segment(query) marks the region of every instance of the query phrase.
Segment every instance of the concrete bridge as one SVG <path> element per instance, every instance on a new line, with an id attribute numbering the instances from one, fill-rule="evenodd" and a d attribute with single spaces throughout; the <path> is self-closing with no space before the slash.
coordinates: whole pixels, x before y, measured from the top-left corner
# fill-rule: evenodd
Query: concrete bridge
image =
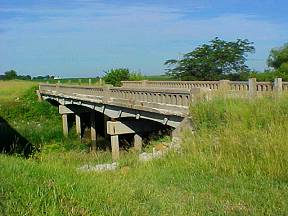
<path id="1" fill-rule="evenodd" d="M 80 138 L 82 137 L 82 116 L 89 114 L 90 121 L 92 150 L 96 150 L 98 130 L 102 129 L 105 137 L 110 136 L 113 161 L 119 159 L 119 135 L 130 134 L 134 134 L 134 147 L 139 150 L 142 148 L 142 134 L 157 130 L 162 127 L 177 128 L 183 119 L 188 115 L 189 105 L 195 101 L 200 96 L 206 96 L 210 93 L 221 89 L 228 93 L 243 93 L 250 97 L 254 97 L 260 94 L 267 92 L 275 91 L 279 93 L 288 90 L 288 82 L 282 82 L 282 78 L 276 78 L 274 83 L 266 82 L 256 82 L 256 79 L 251 79 L 246 82 L 232 82 L 228 80 L 212 81 L 130 81 L 122 82 L 122 87 L 100 87 L 71 85 L 51 84 L 40 84 L 38 93 L 41 98 L 59 106 L 59 112 L 62 116 L 63 124 L 63 132 L 66 137 L 68 134 L 68 115 L 75 115 L 76 131 Z"/>
<path id="2" fill-rule="evenodd" d="M 175 128 L 180 124 L 184 117 L 188 115 L 189 104 L 193 101 L 193 97 L 201 92 L 201 88 L 183 89 L 147 88 L 123 87 L 102 87 L 63 85 L 40 84 L 39 89 L 39 95 L 42 99 L 50 101 L 51 103 L 59 106 L 59 112 L 62 116 L 63 124 L 63 132 L 66 137 L 68 134 L 68 115 L 75 114 L 76 128 L 80 138 L 82 134 L 81 117 L 85 113 L 90 113 L 90 124 L 91 130 L 92 150 L 96 149 L 97 137 L 97 125 L 101 124 L 104 129 L 104 135 L 110 135 L 112 152 L 113 159 L 118 159 L 119 155 L 119 135 L 128 134 L 134 134 L 134 147 L 141 150 L 142 142 L 141 134 L 151 132 L 163 127 Z"/>

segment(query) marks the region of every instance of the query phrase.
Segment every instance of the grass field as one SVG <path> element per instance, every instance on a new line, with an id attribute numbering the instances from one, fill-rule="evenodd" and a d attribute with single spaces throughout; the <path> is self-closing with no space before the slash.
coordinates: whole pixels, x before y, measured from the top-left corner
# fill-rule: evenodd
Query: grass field
<path id="1" fill-rule="evenodd" d="M 0 81 L 0 103 L 2 104 L 4 103 L 13 101 L 18 98 L 22 96 L 27 90 L 33 88 L 31 87 L 37 86 L 37 84 L 36 82 L 22 81 L 14 80 L 16 81 Z"/>
<path id="2" fill-rule="evenodd" d="M 288 97 L 284 96 L 277 100 L 268 97 L 250 102 L 242 99 L 227 99 L 219 98 L 212 101 L 191 106 L 191 113 L 197 132 L 193 134 L 188 131 L 184 134 L 183 148 L 181 152 L 171 152 L 164 158 L 146 163 L 140 163 L 134 152 L 122 152 L 119 170 L 102 173 L 83 173 L 76 169 L 84 164 L 92 164 L 110 162 L 110 152 L 87 153 L 84 149 L 71 147 L 73 140 L 61 140 L 61 128 L 56 128 L 57 133 L 49 131 L 62 120 L 49 104 L 38 104 L 37 97 L 32 95 L 33 89 L 21 95 L 18 101 L 12 100 L 4 103 L 14 103 L 15 111 L 11 112 L 1 110 L 0 115 L 14 126 L 15 119 L 20 119 L 32 121 L 48 121 L 41 131 L 26 132 L 27 125 L 21 123 L 17 128 L 27 137 L 32 137 L 34 144 L 38 139 L 37 133 L 42 132 L 41 145 L 49 147 L 26 160 L 21 157 L 0 155 L 0 214 L 7 215 L 288 215 L 288 209 L 288 108 Z M 64 145 L 71 146 L 70 150 L 58 147 Z M 35 110 L 30 107 L 32 102 L 37 104 Z M 29 104 L 23 101 L 28 98 Z M 22 106 L 27 106 L 21 112 Z"/>

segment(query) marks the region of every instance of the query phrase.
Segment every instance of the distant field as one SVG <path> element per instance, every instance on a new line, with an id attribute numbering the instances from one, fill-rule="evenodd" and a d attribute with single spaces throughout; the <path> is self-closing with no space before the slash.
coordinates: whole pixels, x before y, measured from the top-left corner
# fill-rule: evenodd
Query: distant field
<path id="1" fill-rule="evenodd" d="M 151 75 L 149 76 L 145 76 L 143 77 L 147 80 L 156 81 L 164 81 L 173 80 L 173 78 L 167 75 Z"/>
<path id="2" fill-rule="evenodd" d="M 111 159 L 110 152 L 100 151 L 96 154 L 87 152 L 84 144 L 77 141 L 77 137 L 70 133 L 70 138 L 66 139 L 62 138 L 61 119 L 56 108 L 46 103 L 39 103 L 33 89 L 25 91 L 31 83 L 18 83 L 22 90 L 16 91 L 12 96 L 21 98 L 10 107 L 0 107 L 0 117 L 4 118 L 24 136 L 34 144 L 39 145 L 41 150 L 28 159 L 14 156 L 0 155 L 0 215 L 116 215 L 243 215 L 288 215 L 288 126 L 287 122 L 288 110 L 288 95 L 277 99 L 269 97 L 251 101 L 240 99 L 229 99 L 217 98 L 209 102 L 194 104 L 190 110 L 197 133 L 187 132 L 183 134 L 184 141 L 180 152 L 171 152 L 164 158 L 143 164 L 137 160 L 138 155 L 131 151 L 121 151 L 121 157 L 118 170 L 110 172 L 98 173 L 83 173 L 76 169 L 85 164 L 110 163 Z M 6 92 L 12 91 L 12 83 L 6 82 Z"/>
<path id="3" fill-rule="evenodd" d="M 63 84 L 70 84 L 85 85 L 89 84 L 89 79 L 91 80 L 91 84 L 94 85 L 99 85 L 101 82 L 103 85 L 104 81 L 103 78 L 100 82 L 100 78 L 62 78 L 64 79 L 53 80 L 55 79 L 45 80 L 35 80 L 33 81 L 42 82 L 47 82 L 53 84 L 55 84 L 59 82 Z M 175 80 L 171 77 L 166 75 L 151 75 L 147 76 L 143 76 L 145 77 L 143 79 L 147 80 L 156 81 L 160 81 Z"/>
<path id="4" fill-rule="evenodd" d="M 16 80 L 14 81 L 0 81 L 0 105 L 2 101 L 3 102 L 12 101 L 21 96 L 29 89 L 30 89 L 33 87 L 38 85 L 38 83 L 30 81 L 24 81 Z"/>

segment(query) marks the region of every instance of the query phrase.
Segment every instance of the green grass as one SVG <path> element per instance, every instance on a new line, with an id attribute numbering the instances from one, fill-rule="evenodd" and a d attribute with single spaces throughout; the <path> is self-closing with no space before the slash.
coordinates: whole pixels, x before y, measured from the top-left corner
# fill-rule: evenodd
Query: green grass
<path id="1" fill-rule="evenodd" d="M 53 106 L 47 102 L 39 102 L 37 98 L 36 91 L 38 87 L 37 83 L 25 81 L 5 81 L 0 83 L 0 117 L 6 120 L 12 128 L 13 128 L 30 142 L 31 142 L 36 149 L 48 149 L 50 144 L 53 144 L 54 148 L 63 149 L 70 149 L 74 147 L 83 148 L 83 145 L 76 139 L 75 130 L 72 129 L 69 138 L 64 138 L 62 134 L 62 123 L 61 116 L 58 112 L 58 108 Z"/>
<path id="2" fill-rule="evenodd" d="M 7 215 L 288 215 L 288 141 L 288 108 L 288 95 L 277 100 L 268 97 L 252 101 L 240 99 L 226 99 L 220 98 L 204 103 L 199 103 L 191 107 L 191 113 L 197 132 L 193 134 L 188 131 L 183 134 L 184 138 L 183 148 L 181 152 L 170 152 L 166 157 L 147 163 L 140 163 L 137 159 L 137 155 L 133 152 L 121 152 L 120 168 L 114 172 L 92 173 L 84 173 L 76 170 L 83 165 L 111 162 L 110 152 L 87 153 L 83 150 L 75 148 L 69 151 L 61 147 L 57 140 L 53 144 L 53 135 L 43 138 L 45 150 L 37 153 L 28 160 L 19 157 L 0 155 L 0 214 Z M 9 121 L 16 118 L 36 121 L 42 112 L 43 120 L 51 115 L 43 113 L 41 106 L 45 106 L 45 110 L 49 108 L 44 104 L 37 104 L 37 110 L 18 111 L 22 114 L 12 112 L 5 115 Z M 28 112 L 37 113 L 38 116 L 26 114 Z M 56 112 L 55 113 L 55 124 L 59 117 Z M 36 98 L 27 100 L 37 103 Z M 162 142 L 166 142 L 168 138 L 163 138 Z M 26 95 L 33 96 L 29 91 Z M 62 142 L 70 145 L 67 140 Z M 50 133 L 43 129 L 43 133 Z"/>
<path id="3" fill-rule="evenodd" d="M 23 96 L 23 93 L 28 90 L 35 86 L 37 86 L 37 84 L 36 82 L 28 81 L 12 80 L 14 81 L 0 81 L 0 104 L 3 105 L 5 103 L 17 100 L 19 97 Z"/>

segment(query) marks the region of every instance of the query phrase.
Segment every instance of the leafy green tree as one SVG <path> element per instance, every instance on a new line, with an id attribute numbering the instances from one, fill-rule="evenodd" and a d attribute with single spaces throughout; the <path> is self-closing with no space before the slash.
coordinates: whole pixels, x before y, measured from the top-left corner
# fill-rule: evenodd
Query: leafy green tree
<path id="1" fill-rule="evenodd" d="M 287 43 L 283 46 L 279 48 L 275 48 L 270 51 L 270 54 L 267 61 L 268 66 L 273 68 L 282 72 L 286 72 L 288 75 L 288 43 Z"/>
<path id="2" fill-rule="evenodd" d="M 179 60 L 172 59 L 165 62 L 165 65 L 167 65 L 167 74 L 172 76 L 177 79 L 182 80 L 217 80 L 225 77 L 225 76 L 238 73 L 241 78 L 243 72 L 246 75 L 249 70 L 248 66 L 245 63 L 247 59 L 247 54 L 255 51 L 253 44 L 246 39 L 238 39 L 234 42 L 235 41 L 228 42 L 220 39 L 216 37 L 208 44 L 204 44 L 198 47 L 191 52 L 184 54 L 183 58 Z"/>
<path id="3" fill-rule="evenodd" d="M 103 78 L 106 83 L 111 84 L 114 86 L 121 86 L 121 81 L 128 80 L 129 80 L 129 69 L 127 68 L 121 68 L 117 69 L 112 69 L 106 72 L 105 76 Z"/>
<path id="4" fill-rule="evenodd" d="M 106 83 L 111 84 L 114 86 L 121 86 L 121 81 L 129 80 L 133 81 L 142 80 L 144 79 L 144 76 L 139 72 L 130 72 L 129 69 L 125 68 L 121 68 L 117 69 L 111 69 L 110 71 L 106 72 L 105 76 L 103 78 Z"/>
<path id="5" fill-rule="evenodd" d="M 4 73 L 4 77 L 2 77 L 6 80 L 10 80 L 18 78 L 17 77 L 17 72 L 15 70 L 11 70 L 9 71 L 8 71 Z"/>

